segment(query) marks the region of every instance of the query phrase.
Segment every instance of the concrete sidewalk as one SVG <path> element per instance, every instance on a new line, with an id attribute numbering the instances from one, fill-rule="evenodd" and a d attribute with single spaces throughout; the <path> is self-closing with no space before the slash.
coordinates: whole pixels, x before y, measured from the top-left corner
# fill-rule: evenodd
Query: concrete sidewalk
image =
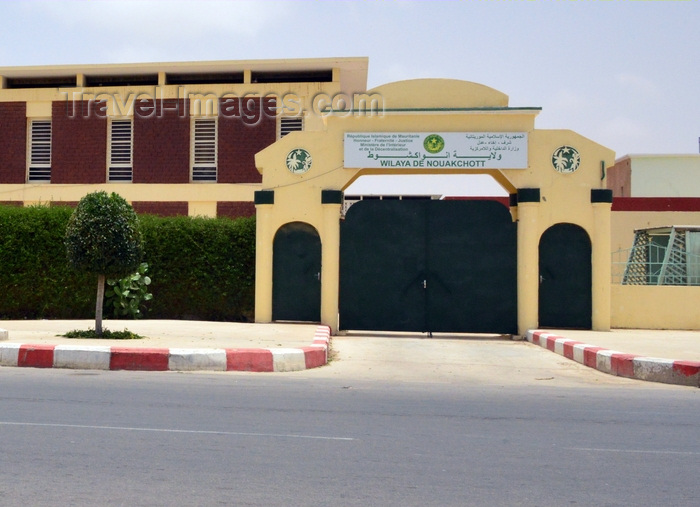
<path id="1" fill-rule="evenodd" d="M 700 331 L 666 330 L 646 330 L 618 329 L 606 332 L 549 329 L 528 331 L 527 337 L 528 341 L 587 366 L 609 374 L 642 380 L 700 387 Z"/>
<path id="2" fill-rule="evenodd" d="M 257 371 L 297 371 L 327 364 L 331 333 L 328 327 L 314 324 L 273 323 L 269 324 L 164 320 L 104 320 L 103 327 L 114 331 L 127 329 L 146 338 L 138 340 L 97 340 L 64 338 L 60 336 L 70 330 L 94 328 L 93 320 L 28 320 L 24 321 L 0 321 L 0 328 L 7 330 L 6 336 L 0 331 L 0 366 L 22 366 L 94 369 Z M 551 329 L 528 331 L 528 341 L 585 365 L 607 373 L 636 379 L 685 385 L 700 386 L 700 331 L 642 330 L 615 330 L 608 332 Z"/>
<path id="3" fill-rule="evenodd" d="M 295 371 L 320 366 L 327 363 L 330 337 L 328 327 L 311 324 L 259 324 L 216 322 L 161 320 L 120 321 L 103 320 L 103 328 L 114 331 L 126 329 L 145 337 L 137 340 L 73 339 L 60 336 L 70 330 L 94 328 L 94 320 L 28 321 L 1 321 L 0 326 L 6 332 L 0 332 L 0 365 L 94 369 L 169 370 L 256 371 Z"/>

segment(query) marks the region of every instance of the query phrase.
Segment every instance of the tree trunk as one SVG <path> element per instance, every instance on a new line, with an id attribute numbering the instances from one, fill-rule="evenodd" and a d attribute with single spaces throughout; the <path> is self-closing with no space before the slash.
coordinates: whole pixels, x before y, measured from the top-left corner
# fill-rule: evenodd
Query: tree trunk
<path id="1" fill-rule="evenodd" d="M 96 306 L 95 311 L 95 332 L 98 337 L 102 337 L 103 332 L 102 327 L 103 301 L 104 297 L 105 275 L 99 273 L 98 277 L 97 294 Z"/>

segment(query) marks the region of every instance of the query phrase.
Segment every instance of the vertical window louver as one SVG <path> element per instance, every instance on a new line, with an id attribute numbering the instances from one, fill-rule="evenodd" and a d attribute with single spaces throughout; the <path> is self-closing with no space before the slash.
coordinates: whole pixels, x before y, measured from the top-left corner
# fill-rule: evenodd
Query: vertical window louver
<path id="1" fill-rule="evenodd" d="M 132 155 L 133 153 L 133 120 L 129 119 L 123 119 L 121 120 L 112 120 L 110 127 L 109 145 L 108 168 L 108 182 L 131 182 L 133 175 Z"/>
<path id="2" fill-rule="evenodd" d="M 50 182 L 51 178 L 51 120 L 33 120 L 30 122 L 29 141 L 29 162 L 28 181 L 33 182 Z"/>
<path id="3" fill-rule="evenodd" d="M 297 131 L 303 131 L 303 116 L 286 117 L 282 116 L 280 119 L 280 127 L 279 138 L 281 138 L 292 132 Z"/>
<path id="4" fill-rule="evenodd" d="M 192 182 L 217 182 L 217 120 L 209 118 L 199 118 L 193 120 L 192 149 Z"/>

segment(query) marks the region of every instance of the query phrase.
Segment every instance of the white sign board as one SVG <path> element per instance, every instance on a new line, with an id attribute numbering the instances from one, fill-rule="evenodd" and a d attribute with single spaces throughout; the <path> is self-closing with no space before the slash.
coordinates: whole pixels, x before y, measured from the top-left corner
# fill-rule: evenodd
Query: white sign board
<path id="1" fill-rule="evenodd" d="M 528 143 L 527 132 L 447 132 L 434 133 L 428 132 L 346 132 L 344 140 L 344 166 L 348 168 L 415 168 L 438 169 L 526 169 L 528 164 Z"/>

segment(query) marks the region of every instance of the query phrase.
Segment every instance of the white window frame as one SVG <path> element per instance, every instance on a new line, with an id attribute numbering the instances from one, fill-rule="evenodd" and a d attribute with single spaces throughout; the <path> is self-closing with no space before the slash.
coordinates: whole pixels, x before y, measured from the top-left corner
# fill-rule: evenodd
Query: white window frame
<path id="1" fill-rule="evenodd" d="M 190 131 L 191 133 L 191 147 L 190 151 L 191 165 L 191 181 L 194 183 L 216 183 L 218 179 L 218 117 L 204 116 L 192 118 Z"/>
<path id="2" fill-rule="evenodd" d="M 50 118 L 33 118 L 28 121 L 27 126 L 27 181 L 31 183 L 51 182 L 52 134 L 52 123 Z M 46 138 L 45 132 L 48 125 L 48 139 Z M 40 130 L 43 126 L 44 132 L 43 136 Z"/>
<path id="3" fill-rule="evenodd" d="M 299 131 L 303 131 L 304 129 L 305 120 L 303 114 L 300 114 L 295 116 L 285 116 L 283 115 L 279 116 L 277 128 L 277 139 L 280 139 L 292 132 Z"/>
<path id="4" fill-rule="evenodd" d="M 108 129 L 107 172 L 107 181 L 111 183 L 127 183 L 133 181 L 133 118 L 126 117 L 120 118 L 109 118 Z M 128 136 L 126 136 L 127 130 L 125 127 L 128 125 Z M 117 128 L 115 131 L 115 122 Z"/>

